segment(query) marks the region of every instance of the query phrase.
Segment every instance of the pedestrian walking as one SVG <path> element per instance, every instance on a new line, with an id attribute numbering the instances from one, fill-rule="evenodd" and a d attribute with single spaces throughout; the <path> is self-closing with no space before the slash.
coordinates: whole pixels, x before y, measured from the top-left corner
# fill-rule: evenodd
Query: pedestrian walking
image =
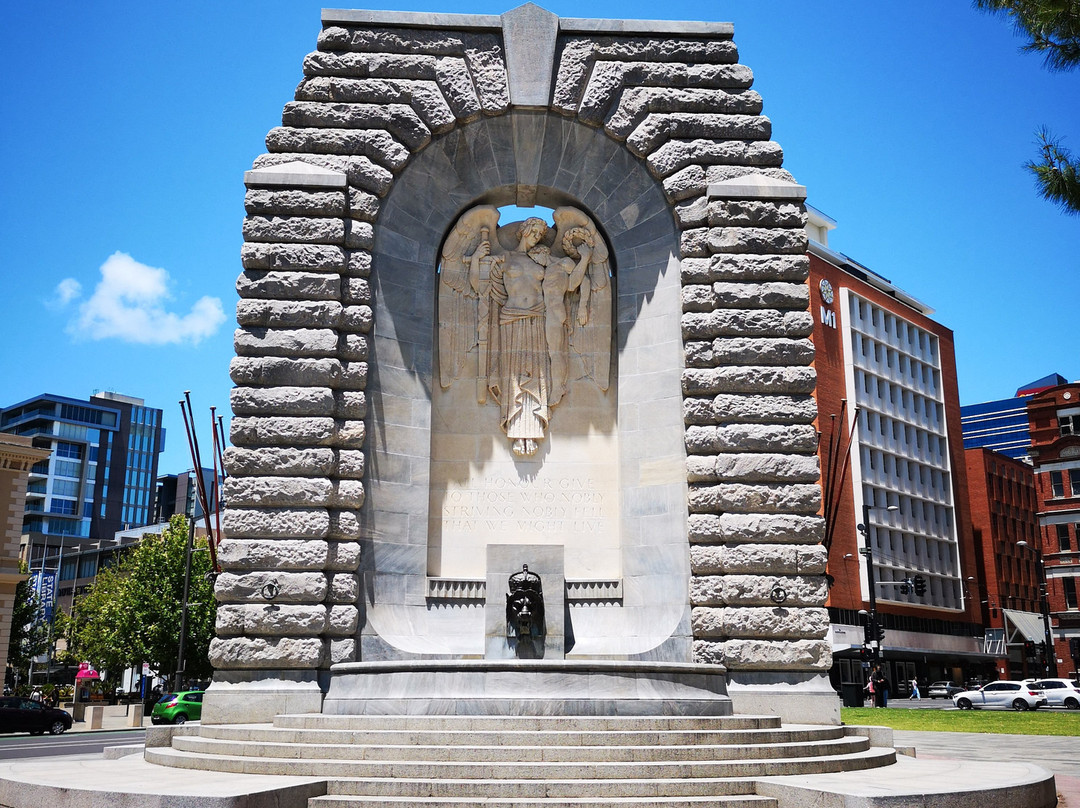
<path id="1" fill-rule="evenodd" d="M 912 678 L 910 681 L 911 693 L 909 696 L 909 700 L 917 700 L 921 698 L 918 682 L 916 678 Z"/>

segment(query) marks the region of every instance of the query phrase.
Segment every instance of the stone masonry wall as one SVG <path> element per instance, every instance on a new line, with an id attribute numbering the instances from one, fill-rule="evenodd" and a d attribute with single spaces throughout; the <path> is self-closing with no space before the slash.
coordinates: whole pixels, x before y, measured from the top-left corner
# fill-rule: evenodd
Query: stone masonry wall
<path id="1" fill-rule="evenodd" d="M 824 670 L 830 663 L 815 431 L 803 198 L 782 164 L 749 69 L 739 64 L 730 25 L 558 19 L 533 5 L 498 16 L 326 11 L 317 51 L 304 59 L 304 78 L 246 180 L 248 187 L 235 342 L 232 447 L 226 452 L 228 505 L 217 592 L 221 604 L 211 661 L 220 669 L 319 669 L 354 658 L 360 598 L 358 513 L 363 497 L 368 336 L 372 323 L 370 275 L 381 202 L 404 166 L 434 138 L 481 117 L 511 114 L 517 104 L 576 119 L 623 143 L 662 187 L 682 236 L 684 380 L 694 659 L 745 670 Z"/>

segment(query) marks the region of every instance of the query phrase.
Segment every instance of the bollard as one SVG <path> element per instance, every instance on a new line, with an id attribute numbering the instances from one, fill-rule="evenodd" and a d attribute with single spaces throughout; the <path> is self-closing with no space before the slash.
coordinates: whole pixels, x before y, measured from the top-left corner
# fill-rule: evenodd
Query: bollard
<path id="1" fill-rule="evenodd" d="M 140 702 L 139 704 L 130 704 L 127 719 L 127 726 L 132 727 L 141 727 L 143 724 L 144 707 Z"/>
<path id="2" fill-rule="evenodd" d="M 86 707 L 86 722 L 88 725 L 88 729 L 92 730 L 101 729 L 104 707 L 100 705 L 94 705 Z"/>

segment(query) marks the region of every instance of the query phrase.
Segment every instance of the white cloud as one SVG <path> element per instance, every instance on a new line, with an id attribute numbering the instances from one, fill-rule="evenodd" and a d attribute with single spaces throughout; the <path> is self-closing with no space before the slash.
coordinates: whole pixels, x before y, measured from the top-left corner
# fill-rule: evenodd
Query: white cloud
<path id="1" fill-rule="evenodd" d="M 80 283 L 75 278 L 66 278 L 59 283 L 55 289 L 53 299 L 47 304 L 52 308 L 61 308 L 65 307 L 73 300 L 81 295 L 82 288 Z"/>
<path id="2" fill-rule="evenodd" d="M 141 344 L 197 343 L 215 332 L 226 318 L 218 298 L 204 297 L 198 300 L 187 314 L 179 315 L 165 310 L 163 305 L 170 297 L 168 290 L 169 275 L 166 270 L 141 264 L 126 253 L 116 252 L 100 267 L 102 277 L 90 298 L 80 305 L 78 317 L 69 325 L 69 332 L 78 336 L 95 340 L 111 338 Z"/>

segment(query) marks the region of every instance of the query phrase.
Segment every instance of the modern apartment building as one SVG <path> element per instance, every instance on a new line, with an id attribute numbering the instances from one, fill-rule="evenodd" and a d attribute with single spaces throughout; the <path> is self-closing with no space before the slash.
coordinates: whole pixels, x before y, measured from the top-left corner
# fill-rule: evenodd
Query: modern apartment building
<path id="1" fill-rule="evenodd" d="M 1078 666 L 1070 647 L 1070 640 L 1076 639 L 1080 645 L 1080 602 L 1077 597 L 1080 586 L 1080 383 L 1066 383 L 1036 394 L 1028 401 L 1028 413 L 1031 436 L 1031 455 L 1039 499 L 1038 516 L 1041 533 L 1041 547 L 1031 547 L 1030 559 L 1045 582 L 1046 601 L 1043 605 L 1050 615 L 1054 651 L 1047 660 L 1053 675 L 1073 675 Z"/>
<path id="2" fill-rule="evenodd" d="M 70 551 L 84 544 L 112 538 L 116 532 L 152 522 L 158 458 L 164 447 L 165 432 L 161 425 L 162 410 L 145 406 L 144 400 L 104 391 L 85 400 L 46 394 L 0 409 L 0 431 L 30 437 L 35 447 L 50 450 L 52 456 L 35 464 L 31 469 L 22 524 L 23 559 L 34 569 L 60 567 L 65 546 Z"/>
<path id="3" fill-rule="evenodd" d="M 820 444 L 831 590 L 828 603 L 833 630 L 834 684 L 861 682 L 865 679 L 864 633 L 872 598 L 886 637 L 874 643 L 892 681 L 899 684 L 914 678 L 961 680 L 991 675 L 994 657 L 986 653 L 978 599 L 970 596 L 967 578 L 979 576 L 968 510 L 952 332 L 931 318 L 931 309 L 873 271 L 828 247 L 825 239 L 832 221 L 809 209 L 811 311 L 814 317 Z M 917 575 L 926 592 L 917 595 L 909 583 Z"/>

